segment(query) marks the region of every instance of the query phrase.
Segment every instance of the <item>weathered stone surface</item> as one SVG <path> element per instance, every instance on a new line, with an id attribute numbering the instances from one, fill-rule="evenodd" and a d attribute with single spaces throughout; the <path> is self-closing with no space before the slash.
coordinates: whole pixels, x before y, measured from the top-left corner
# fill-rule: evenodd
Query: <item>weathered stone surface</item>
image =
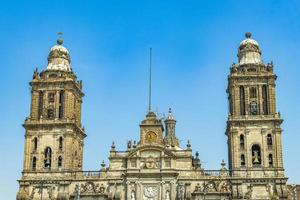
<path id="1" fill-rule="evenodd" d="M 25 145 L 23 174 L 19 182 L 21 186 L 17 195 L 17 200 L 36 199 L 75 199 L 94 200 L 105 199 L 150 200 L 223 199 L 295 199 L 295 194 L 299 196 L 299 187 L 287 187 L 284 173 L 282 155 L 282 131 L 280 127 L 282 120 L 276 111 L 275 100 L 275 84 L 276 76 L 273 72 L 273 63 L 265 65 L 261 59 L 261 54 L 258 43 L 250 38 L 251 34 L 247 33 L 247 38 L 241 42 L 239 49 L 239 63 L 232 65 L 228 79 L 228 93 L 230 106 L 226 132 L 228 138 L 229 168 L 222 162 L 219 170 L 205 170 L 201 168 L 201 163 L 198 152 L 194 156 L 189 141 L 185 148 L 180 147 L 176 134 L 176 121 L 171 111 L 164 121 L 158 118 L 155 113 L 150 110 L 140 124 L 140 141 L 129 141 L 125 151 L 119 151 L 113 142 L 109 156 L 109 164 L 102 163 L 101 168 L 95 171 L 82 171 L 83 147 L 85 135 L 81 122 L 82 85 L 70 68 L 70 56 L 68 51 L 60 46 L 63 40 L 50 51 L 47 69 L 39 73 L 36 69 L 31 84 L 32 89 L 31 112 L 25 121 Z"/>

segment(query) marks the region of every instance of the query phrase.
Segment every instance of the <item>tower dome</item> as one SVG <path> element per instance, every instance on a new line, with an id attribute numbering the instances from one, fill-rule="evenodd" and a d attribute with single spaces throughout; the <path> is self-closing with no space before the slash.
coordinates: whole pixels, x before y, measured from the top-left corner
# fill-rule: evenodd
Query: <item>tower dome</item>
<path id="1" fill-rule="evenodd" d="M 253 64 L 262 64 L 261 53 L 258 42 L 255 40 L 251 38 L 251 34 L 252 33 L 248 32 L 245 34 L 246 38 L 240 44 L 238 51 L 238 60 L 240 65 Z"/>
<path id="2" fill-rule="evenodd" d="M 62 47 L 63 41 L 64 40 L 60 37 L 57 41 L 57 44 L 52 47 L 48 56 L 48 61 L 47 70 L 56 70 L 71 71 L 71 67 L 70 65 L 71 61 L 70 59 L 70 55 L 67 49 L 63 46 Z"/>

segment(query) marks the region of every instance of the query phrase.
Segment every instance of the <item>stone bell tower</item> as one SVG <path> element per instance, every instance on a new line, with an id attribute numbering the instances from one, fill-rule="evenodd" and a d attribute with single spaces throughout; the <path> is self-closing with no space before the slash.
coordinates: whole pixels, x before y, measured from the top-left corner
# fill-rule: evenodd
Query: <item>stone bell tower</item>
<path id="1" fill-rule="evenodd" d="M 158 119 L 155 113 L 151 111 L 150 110 L 146 116 L 146 119 L 141 122 L 140 127 L 140 144 L 143 145 L 158 144 L 162 145 L 163 143 L 163 134 L 164 128 L 161 119 Z"/>
<path id="2" fill-rule="evenodd" d="M 62 38 L 59 38 L 56 45 L 51 48 L 48 58 L 48 64 L 46 69 L 41 72 L 35 69 L 32 81 L 30 82 L 31 90 L 31 108 L 29 117 L 26 118 L 24 125 L 26 131 L 25 136 L 24 166 L 23 169 L 24 175 L 30 176 L 39 172 L 43 172 L 73 171 L 82 169 L 83 145 L 85 134 L 81 124 L 81 107 L 83 94 L 82 91 L 82 82 L 77 80 L 76 76 L 72 70 L 70 64 L 70 56 L 68 50 L 62 45 L 63 41 Z"/>
<path id="3" fill-rule="evenodd" d="M 173 147 L 179 147 L 179 142 L 178 138 L 177 138 L 175 133 L 176 121 L 172 113 L 171 107 L 170 109 L 169 107 L 169 112 L 167 118 L 165 120 L 166 134 L 164 139 L 165 145 Z"/>
<path id="4" fill-rule="evenodd" d="M 282 155 L 282 130 L 280 126 L 283 121 L 276 109 L 275 82 L 277 77 L 273 72 L 273 63 L 264 64 L 262 60 L 259 44 L 252 38 L 250 33 L 246 33 L 246 37 L 240 44 L 238 51 L 238 63 L 232 65 L 230 73 L 228 77 L 228 86 L 227 90 L 229 103 L 229 113 L 226 134 L 228 138 L 228 144 L 229 166 L 233 176 L 246 176 L 250 178 L 257 178 L 270 177 L 269 182 L 263 179 L 261 181 L 266 184 L 271 184 L 275 193 L 282 198 L 285 197 L 284 189 L 286 180 L 284 174 Z M 261 189 L 255 189 L 255 183 L 248 182 L 252 191 L 258 190 L 254 194 L 262 194 Z M 245 191 L 237 186 L 235 193 L 236 197 L 242 196 Z M 266 197 L 253 197 L 253 199 Z"/>

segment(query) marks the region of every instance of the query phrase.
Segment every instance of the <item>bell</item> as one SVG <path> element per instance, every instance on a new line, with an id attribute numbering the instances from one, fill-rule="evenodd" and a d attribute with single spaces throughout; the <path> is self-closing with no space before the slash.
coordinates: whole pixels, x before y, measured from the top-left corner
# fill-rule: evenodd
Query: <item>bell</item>
<path id="1" fill-rule="evenodd" d="M 259 152 L 255 151 L 254 154 L 253 164 L 259 164 L 260 163 L 258 153 Z"/>
<path id="2" fill-rule="evenodd" d="M 50 167 L 51 164 L 50 159 L 46 159 L 45 163 L 45 167 Z"/>

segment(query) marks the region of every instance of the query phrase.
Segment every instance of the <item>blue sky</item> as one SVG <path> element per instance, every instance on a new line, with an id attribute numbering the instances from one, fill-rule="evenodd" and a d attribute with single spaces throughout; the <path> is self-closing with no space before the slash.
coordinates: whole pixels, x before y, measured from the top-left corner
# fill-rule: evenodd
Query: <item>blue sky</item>
<path id="1" fill-rule="evenodd" d="M 276 88 L 278 109 L 284 118 L 283 147 L 284 165 L 290 183 L 300 183 L 300 157 L 300 132 L 298 127 L 300 123 L 300 95 L 299 91 L 300 59 L 299 53 L 300 39 L 300 1 L 263 1 L 259 0 L 245 1 L 202 1 L 198 0 L 170 1 L 124 1 L 119 0 L 95 1 L 1 1 L 0 16 L 0 55 L 1 91 L 0 106 L 1 110 L 0 121 L 0 194 L 7 199 L 14 199 L 18 186 L 17 181 L 20 177 L 23 163 L 24 131 L 22 124 L 29 113 L 30 103 L 30 89 L 28 83 L 31 79 L 34 67 L 45 69 L 49 50 L 55 43 L 59 31 L 63 32 L 64 44 L 71 52 L 72 66 L 79 79 L 83 80 L 83 86 L 85 94 L 83 105 L 83 122 L 88 136 L 85 141 L 84 154 L 84 170 L 98 170 L 102 160 L 107 160 L 111 142 L 115 141 L 118 149 L 125 149 L 126 140 L 139 138 L 139 123 L 146 114 L 147 102 L 149 46 L 153 48 L 153 108 L 160 113 L 166 113 L 169 107 L 173 108 L 177 122 L 177 134 L 183 147 L 189 138 L 194 151 L 199 150 L 204 169 L 219 169 L 221 160 L 227 160 L 227 150 L 225 132 L 227 112 L 227 100 L 226 93 L 227 77 L 231 63 L 237 61 L 237 48 L 246 31 L 251 31 L 252 35 L 260 44 L 265 63 L 273 60 L 275 72 L 278 76 Z"/>

